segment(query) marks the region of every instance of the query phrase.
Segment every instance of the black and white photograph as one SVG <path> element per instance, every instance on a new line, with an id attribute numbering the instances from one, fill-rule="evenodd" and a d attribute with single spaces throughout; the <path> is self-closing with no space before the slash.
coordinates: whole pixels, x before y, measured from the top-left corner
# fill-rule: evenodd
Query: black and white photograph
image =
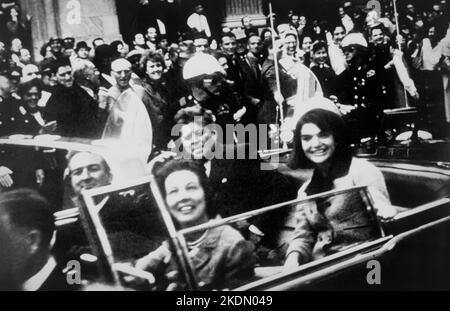
<path id="1" fill-rule="evenodd" d="M 341 291 L 450 291 L 450 0 L 0 0 L 0 291 L 177 292 L 166 303 L 181 310 L 243 307 L 269 309 L 283 299 L 274 292 Z"/>

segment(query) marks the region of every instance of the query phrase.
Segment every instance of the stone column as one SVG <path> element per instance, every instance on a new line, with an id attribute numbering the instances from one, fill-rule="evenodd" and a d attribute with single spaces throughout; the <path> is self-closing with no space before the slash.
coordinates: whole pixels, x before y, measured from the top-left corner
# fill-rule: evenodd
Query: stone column
<path id="1" fill-rule="evenodd" d="M 93 1 L 87 0 L 20 0 L 25 13 L 33 15 L 32 24 L 32 37 L 35 56 L 39 56 L 39 48 L 51 37 L 74 37 L 76 41 L 84 40 L 90 43 L 95 37 L 102 37 L 108 42 L 117 39 L 121 39 L 115 1 L 113 0 L 97 0 Z"/>
<path id="2" fill-rule="evenodd" d="M 258 27 L 262 27 L 266 26 L 266 18 L 263 13 L 262 0 L 225 0 L 226 10 L 226 16 L 223 22 L 223 26 L 232 28 L 241 27 L 241 18 L 247 15 L 252 19 L 254 26 Z"/>
<path id="3" fill-rule="evenodd" d="M 48 42 L 49 38 L 59 36 L 59 30 L 57 16 L 53 1 L 41 0 L 21 0 L 20 3 L 24 13 L 32 15 L 31 26 L 31 32 L 33 51 L 31 51 L 36 59 L 40 60 L 40 48 L 44 43 Z"/>

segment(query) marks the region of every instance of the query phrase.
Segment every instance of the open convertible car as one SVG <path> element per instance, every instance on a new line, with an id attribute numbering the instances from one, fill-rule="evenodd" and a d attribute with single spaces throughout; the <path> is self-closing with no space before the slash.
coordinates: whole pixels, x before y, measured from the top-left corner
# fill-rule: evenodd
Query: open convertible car
<path id="1" fill-rule="evenodd" d="M 114 146 L 101 142 L 73 141 L 57 137 L 17 137 L 0 139 L 1 164 L 14 172 L 15 186 L 36 188 L 55 205 L 55 220 L 57 227 L 54 253 L 58 261 L 78 260 L 82 265 L 82 278 L 85 283 L 100 283 L 139 290 L 163 290 L 172 289 L 195 290 L 341 290 L 345 289 L 368 290 L 390 290 L 450 289 L 450 268 L 448 264 L 450 257 L 450 164 L 442 161 L 425 161 L 403 156 L 387 156 L 383 153 L 363 156 L 383 171 L 392 203 L 400 212 L 390 222 L 379 222 L 374 215 L 370 194 L 364 186 L 330 192 L 282 203 L 226 218 L 217 218 L 200 226 L 179 230 L 173 222 L 153 176 L 148 172 L 146 162 L 139 158 L 130 148 Z M 355 193 L 365 203 L 367 216 L 371 218 L 376 237 L 372 240 L 350 246 L 338 252 L 287 271 L 283 269 L 284 257 L 293 229 L 287 221 L 275 228 L 276 236 L 269 244 L 251 225 L 269 213 L 283 215 L 287 219 L 304 203 L 322 204 L 329 200 L 337 200 L 349 193 Z M 229 225 L 241 231 L 243 237 L 254 245 L 254 260 L 251 275 L 232 283 L 208 288 L 197 272 L 209 259 L 193 261 L 187 242 L 189 235 Z M 110 167 L 113 178 L 108 185 L 92 189 L 86 189 L 78 196 L 74 195 L 67 166 L 67 157 L 72 152 L 87 152 L 100 155 Z M 165 242 L 172 253 L 173 265 L 163 271 L 145 271 L 134 268 L 135 261 L 156 250 Z M 378 265 L 379 279 L 374 285 L 370 280 L 374 259 Z"/>

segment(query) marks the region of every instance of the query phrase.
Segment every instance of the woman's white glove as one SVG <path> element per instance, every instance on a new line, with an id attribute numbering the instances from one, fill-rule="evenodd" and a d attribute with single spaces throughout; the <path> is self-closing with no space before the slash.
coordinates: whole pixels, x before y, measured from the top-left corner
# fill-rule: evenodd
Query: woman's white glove
<path id="1" fill-rule="evenodd" d="M 386 221 L 392 220 L 396 215 L 397 214 L 397 210 L 392 206 L 384 206 L 380 208 L 378 208 L 377 213 L 377 215 L 381 220 Z"/>
<path id="2" fill-rule="evenodd" d="M 10 188 L 13 184 L 14 183 L 12 177 L 11 179 L 11 174 L 13 173 L 10 169 L 4 166 L 1 166 L 0 169 L 0 185 L 4 188 Z"/>
<path id="3" fill-rule="evenodd" d="M 147 270 L 156 264 L 162 262 L 167 265 L 170 262 L 172 255 L 167 242 L 163 242 L 161 246 L 157 249 L 146 256 L 136 261 L 135 266 L 135 268 L 143 270 Z"/>

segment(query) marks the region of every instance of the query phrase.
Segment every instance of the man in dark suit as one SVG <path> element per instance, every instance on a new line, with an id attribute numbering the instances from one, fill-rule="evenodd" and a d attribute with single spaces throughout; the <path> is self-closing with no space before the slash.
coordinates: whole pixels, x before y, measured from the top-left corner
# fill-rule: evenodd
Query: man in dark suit
<path id="1" fill-rule="evenodd" d="M 11 259 L 9 268 L 14 282 L 19 285 L 22 290 L 29 291 L 36 291 L 75 290 L 79 288 L 79 284 L 70 285 L 63 271 L 65 264 L 59 265 L 51 254 L 52 240 L 54 232 L 54 221 L 50 206 L 47 200 L 42 197 L 35 191 L 26 189 L 19 189 L 0 194 L 0 227 L 2 227 L 6 239 L 12 246 L 9 254 Z"/>
<path id="2" fill-rule="evenodd" d="M 97 213 L 106 232 L 116 260 L 126 260 L 138 258 L 157 248 L 165 236 L 165 228 L 157 208 L 146 190 L 135 187 L 132 194 L 126 192 L 111 193 L 95 197 Z M 68 164 L 70 187 L 73 195 L 72 199 L 75 203 L 79 199 L 82 191 L 110 185 L 113 177 L 110 167 L 102 156 L 88 152 L 73 152 L 68 157 Z M 73 245 L 63 245 L 73 243 L 85 248 L 87 242 L 80 224 L 76 224 L 59 231 L 58 250 L 62 253 Z M 70 241 L 67 243 L 60 243 L 63 241 Z"/>
<path id="3" fill-rule="evenodd" d="M 179 132 L 174 134 L 180 134 L 176 144 L 183 157 L 203 161 L 207 175 L 214 193 L 212 200 L 212 204 L 218 207 L 219 212 L 222 217 L 227 217 L 278 203 L 284 202 L 296 198 L 297 186 L 293 180 L 273 170 L 262 170 L 260 161 L 254 144 L 242 145 L 224 145 L 217 141 L 218 136 L 214 134 L 214 117 L 210 111 L 197 107 L 189 107 L 179 111 L 175 117 L 175 121 L 179 126 Z M 285 216 L 283 209 L 275 212 L 266 214 L 252 222 L 265 236 L 268 244 L 275 235 Z"/>
<path id="4" fill-rule="evenodd" d="M 44 117 L 47 122 L 56 121 L 57 123 L 56 133 L 62 136 L 84 138 L 100 138 L 101 125 L 98 116 L 98 103 L 84 90 L 74 81 L 72 67 L 69 60 L 63 59 L 56 62 L 54 68 L 57 80 L 57 84 L 54 88 L 51 96 L 44 110 Z"/>
<path id="5" fill-rule="evenodd" d="M 263 91 L 261 74 L 262 54 L 262 45 L 261 38 L 256 34 L 250 34 L 247 41 L 247 53 L 237 59 L 237 64 L 240 68 L 243 79 L 243 85 L 245 98 L 244 100 L 247 110 L 246 114 L 242 122 L 246 124 L 250 123 L 257 124 L 258 122 L 257 117 L 259 108 L 262 103 Z"/>

